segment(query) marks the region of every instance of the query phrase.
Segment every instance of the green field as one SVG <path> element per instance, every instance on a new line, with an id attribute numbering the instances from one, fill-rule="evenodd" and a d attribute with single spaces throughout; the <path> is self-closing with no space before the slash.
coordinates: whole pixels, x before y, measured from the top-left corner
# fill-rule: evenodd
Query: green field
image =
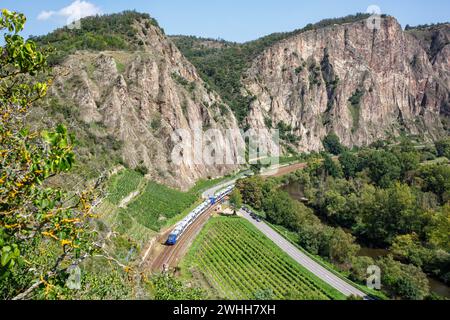
<path id="1" fill-rule="evenodd" d="M 168 219 L 172 218 L 191 206 L 197 199 L 197 195 L 192 192 L 183 192 L 169 188 L 165 186 L 150 181 L 142 194 L 129 204 L 127 209 L 123 209 L 130 215 L 134 217 L 139 223 L 155 231 L 159 231 L 162 226 L 165 225 Z"/>
<path id="2" fill-rule="evenodd" d="M 126 169 L 113 176 L 108 183 L 108 194 L 105 200 L 104 208 L 106 208 L 109 216 L 114 218 L 114 224 L 120 233 L 127 233 L 139 226 L 140 231 L 147 229 L 153 232 L 157 232 L 165 227 L 173 225 L 180 220 L 193 209 L 199 202 L 201 192 L 206 189 L 214 186 L 233 177 L 226 177 L 218 179 L 205 180 L 201 180 L 190 190 L 186 192 L 170 188 L 152 181 L 146 180 L 142 174 L 132 170 Z M 121 202 L 132 193 L 138 191 L 138 194 L 123 208 L 118 207 Z"/>
<path id="3" fill-rule="evenodd" d="M 231 299 L 255 299 L 262 294 L 274 299 L 313 300 L 346 299 L 339 292 L 325 284 L 285 254 L 246 220 L 239 218 L 216 217 L 210 220 L 194 243 L 188 255 L 181 265 L 182 272 L 191 275 L 218 298 Z"/>
<path id="4" fill-rule="evenodd" d="M 121 201 L 134 191 L 137 190 L 140 184 L 144 178 L 141 174 L 135 171 L 129 170 L 124 170 L 119 173 L 113 176 L 110 180 L 108 188 L 108 195 L 107 200 L 115 205 L 119 205 Z"/>

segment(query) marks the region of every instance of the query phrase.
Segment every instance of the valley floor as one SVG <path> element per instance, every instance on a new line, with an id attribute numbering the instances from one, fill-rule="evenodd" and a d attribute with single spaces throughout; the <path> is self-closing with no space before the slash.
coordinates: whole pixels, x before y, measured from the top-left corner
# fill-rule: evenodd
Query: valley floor
<path id="1" fill-rule="evenodd" d="M 311 300 L 345 299 L 345 296 L 309 272 L 289 256 L 278 248 L 275 244 L 249 222 L 242 218 L 236 217 L 214 217 L 208 223 L 194 243 L 188 255 L 181 265 L 182 274 L 187 277 L 191 276 L 195 283 L 199 283 L 213 293 L 214 298 L 237 299 L 255 299 L 265 295 L 267 298 L 278 299 Z"/>

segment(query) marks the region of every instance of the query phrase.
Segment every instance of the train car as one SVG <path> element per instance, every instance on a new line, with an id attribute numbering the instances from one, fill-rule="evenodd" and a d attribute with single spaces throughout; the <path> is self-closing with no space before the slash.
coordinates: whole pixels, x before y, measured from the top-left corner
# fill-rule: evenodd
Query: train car
<path id="1" fill-rule="evenodd" d="M 235 186 L 231 185 L 218 193 L 204 202 L 198 207 L 188 214 L 182 221 L 177 224 L 175 228 L 169 236 L 166 242 L 167 245 L 175 245 L 180 238 L 190 225 L 200 216 L 207 210 L 212 206 L 221 201 L 227 196 L 231 193 Z"/>
<path id="2" fill-rule="evenodd" d="M 211 206 L 221 201 L 232 192 L 235 186 L 233 185 L 232 185 L 221 191 L 212 197 L 210 197 Z"/>
<path id="3" fill-rule="evenodd" d="M 198 207 L 191 212 L 181 221 L 177 224 L 175 228 L 170 234 L 166 242 L 167 245 L 175 245 L 179 239 L 191 224 L 211 206 L 209 201 L 205 201 Z"/>

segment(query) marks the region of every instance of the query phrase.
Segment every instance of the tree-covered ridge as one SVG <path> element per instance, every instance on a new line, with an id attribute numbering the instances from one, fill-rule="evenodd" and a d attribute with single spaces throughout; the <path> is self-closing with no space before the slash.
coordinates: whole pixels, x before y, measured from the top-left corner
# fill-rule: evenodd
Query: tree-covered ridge
<path id="1" fill-rule="evenodd" d="M 334 25 L 357 22 L 367 18 L 371 15 L 359 13 L 340 18 L 328 19 L 323 20 L 315 24 L 309 24 L 303 28 L 290 32 L 274 33 L 256 40 L 241 44 L 222 40 L 216 40 L 219 45 L 215 47 L 210 45 L 206 46 L 201 44 L 207 42 L 212 42 L 212 39 L 199 38 L 190 36 L 176 36 L 171 38 L 180 50 L 196 67 L 205 82 L 209 84 L 213 89 L 217 91 L 234 112 L 239 122 L 242 123 L 247 115 L 252 98 L 243 96 L 241 79 L 246 69 L 248 69 L 253 59 L 255 58 L 266 49 L 278 42 L 288 38 L 305 32 L 319 29 Z"/>
<path id="2" fill-rule="evenodd" d="M 405 30 L 407 31 L 414 30 L 426 30 L 439 28 L 445 26 L 450 26 L 450 22 L 445 22 L 441 23 L 425 24 L 414 26 L 410 26 L 409 24 L 405 26 Z"/>
<path id="3" fill-rule="evenodd" d="M 31 37 L 36 43 L 42 46 L 46 45 L 50 46 L 55 50 L 49 62 L 55 64 L 61 62 L 64 57 L 78 50 L 92 50 L 96 51 L 109 50 L 138 50 L 141 44 L 136 36 L 136 31 L 133 26 L 137 22 L 145 21 L 149 28 L 151 25 L 159 27 L 158 22 L 147 14 L 134 11 L 124 11 L 123 13 L 88 17 L 81 19 L 80 28 L 71 29 L 67 26 L 56 30 L 44 36 L 35 37 Z"/>

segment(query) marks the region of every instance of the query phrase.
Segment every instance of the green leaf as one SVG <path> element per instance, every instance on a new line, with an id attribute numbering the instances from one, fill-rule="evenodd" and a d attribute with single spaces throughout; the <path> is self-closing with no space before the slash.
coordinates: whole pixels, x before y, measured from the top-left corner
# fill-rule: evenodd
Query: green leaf
<path id="1" fill-rule="evenodd" d="M 2 267 L 5 267 L 9 262 L 11 258 L 10 259 L 11 254 L 9 253 L 2 253 L 1 257 L 1 261 L 0 262 Z"/>

